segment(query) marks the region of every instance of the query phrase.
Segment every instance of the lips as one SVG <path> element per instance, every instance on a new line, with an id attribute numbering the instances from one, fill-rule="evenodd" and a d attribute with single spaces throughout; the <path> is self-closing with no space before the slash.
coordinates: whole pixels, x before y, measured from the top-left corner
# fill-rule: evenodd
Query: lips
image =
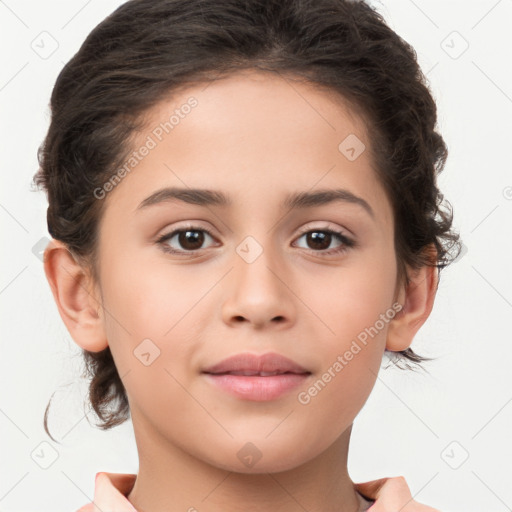
<path id="1" fill-rule="evenodd" d="M 280 375 L 286 373 L 296 373 L 294 372 L 289 372 L 279 371 L 271 372 L 259 371 L 261 372 L 255 371 L 230 371 L 226 372 L 217 372 L 213 374 L 220 375 L 226 375 L 249 376 L 271 376 Z"/>
<path id="2" fill-rule="evenodd" d="M 261 355 L 246 353 L 237 354 L 203 370 L 206 381 L 216 389 L 235 397 L 240 400 L 260 402 L 267 401 L 275 401 L 283 397 L 289 396 L 292 391 L 306 382 L 311 377 L 311 372 L 289 358 L 276 353 L 268 353 Z"/>
<path id="3" fill-rule="evenodd" d="M 294 361 L 286 357 L 276 353 L 268 353 L 261 355 L 257 355 L 249 353 L 240 353 L 223 360 L 218 363 L 203 370 L 203 373 L 218 375 L 222 374 L 243 376 L 259 376 L 264 377 L 285 374 L 308 374 L 312 373 Z"/>

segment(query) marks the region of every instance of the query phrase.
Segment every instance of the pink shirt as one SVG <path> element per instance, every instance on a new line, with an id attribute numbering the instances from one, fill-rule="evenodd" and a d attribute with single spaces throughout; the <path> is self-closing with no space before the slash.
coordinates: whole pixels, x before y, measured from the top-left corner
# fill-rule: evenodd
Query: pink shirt
<path id="1" fill-rule="evenodd" d="M 133 474 L 99 472 L 96 474 L 94 496 L 94 501 L 81 507 L 77 512 L 138 512 L 128 500 L 126 497 L 130 492 L 134 486 L 137 475 Z M 372 500 L 368 501 L 361 496 L 363 504 L 360 512 L 366 511 L 375 502 Z"/>
<path id="2" fill-rule="evenodd" d="M 81 507 L 77 512 L 138 512 L 126 497 L 130 492 L 134 485 L 137 475 L 133 474 L 98 472 L 95 480 L 94 501 Z"/>

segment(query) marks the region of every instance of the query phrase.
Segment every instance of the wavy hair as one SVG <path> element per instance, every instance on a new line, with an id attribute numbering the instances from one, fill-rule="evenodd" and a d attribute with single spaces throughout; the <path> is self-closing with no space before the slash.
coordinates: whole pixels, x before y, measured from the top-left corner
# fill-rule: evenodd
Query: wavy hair
<path id="1" fill-rule="evenodd" d="M 372 141 L 371 150 L 378 176 L 392 205 L 394 215 L 396 256 L 399 281 L 409 283 L 405 265 L 416 268 L 428 265 L 442 269 L 460 254 L 459 235 L 452 231 L 452 211 L 435 183 L 444 166 L 448 151 L 442 136 L 436 131 L 437 114 L 435 104 L 413 48 L 388 26 L 380 13 L 363 1 L 335 0 L 129 0 L 118 8 L 91 31 L 77 52 L 61 70 L 52 92 L 50 105 L 51 121 L 46 137 L 38 150 L 39 169 L 33 178 L 36 186 L 45 190 L 48 199 L 47 220 L 48 230 L 53 238 L 63 242 L 77 259 L 87 265 L 93 278 L 98 279 L 97 243 L 99 222 L 103 213 L 105 201 L 99 201 L 92 192 L 107 181 L 129 153 L 131 137 L 143 124 L 145 112 L 179 88 L 216 79 L 244 69 L 262 70 L 305 81 L 339 94 L 364 120 Z M 130 412 L 127 396 L 108 347 L 98 353 L 83 350 L 86 375 L 90 378 L 88 399 L 105 430 L 127 421 Z M 391 354 L 410 367 L 432 358 L 423 357 L 408 349 Z M 47 417 L 51 399 L 45 410 L 44 425 L 48 435 Z"/>

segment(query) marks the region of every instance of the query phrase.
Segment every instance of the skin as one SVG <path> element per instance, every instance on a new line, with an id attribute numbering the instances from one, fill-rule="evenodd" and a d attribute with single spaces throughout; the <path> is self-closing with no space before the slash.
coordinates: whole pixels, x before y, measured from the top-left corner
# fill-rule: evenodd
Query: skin
<path id="1" fill-rule="evenodd" d="M 247 510 L 356 512 L 361 503 L 346 467 L 352 423 L 374 387 L 384 350 L 405 350 L 430 314 L 437 287 L 437 270 L 429 266 L 410 274 L 410 287 L 398 286 L 392 207 L 374 171 L 364 122 L 339 97 L 313 86 L 262 72 L 245 71 L 217 81 L 185 88 L 147 113 L 147 126 L 134 142 L 134 149 L 192 95 L 199 103 L 107 196 L 99 240 L 99 283 L 92 280 L 86 266 L 79 264 L 59 241 L 51 243 L 45 254 L 45 271 L 61 315 L 73 339 L 83 350 L 100 351 L 109 346 L 128 395 L 140 462 L 137 480 L 128 498 L 137 509 L 155 512 L 196 509 L 211 512 Z M 304 385 L 273 401 L 257 402 L 233 397 L 209 383 L 200 370 L 240 351 L 260 354 L 271 351 L 283 354 L 312 372 Z M 374 324 L 396 302 L 404 307 L 344 367 L 307 405 L 298 402 L 298 393 L 311 387 L 364 330 Z M 219 190 L 231 198 L 232 206 L 200 206 L 177 201 L 165 202 L 137 211 L 138 204 L 163 186 Z M 289 211 L 280 204 L 287 193 L 344 187 L 370 204 L 374 218 L 356 203 L 340 202 Z M 187 227 L 187 221 L 197 229 L 211 229 L 194 255 L 165 254 L 163 244 L 186 253 L 188 246 L 175 237 L 158 245 L 158 236 Z M 371 511 L 394 510 L 401 492 L 405 511 L 434 510 L 412 501 L 405 481 L 393 479 L 395 502 L 379 498 Z M 355 241 L 356 245 L 339 254 L 325 255 L 342 243 L 333 235 L 320 250 L 300 230 L 324 232 L 326 225 Z M 352 162 L 337 147 L 351 133 L 366 145 L 366 150 Z M 250 264 L 236 252 L 247 235 L 255 238 L 263 252 Z M 133 353 L 144 339 L 150 339 L 161 354 L 147 367 Z M 251 468 L 243 464 L 236 453 L 250 441 L 262 456 Z M 357 488 L 369 497 L 377 497 L 379 486 Z"/>

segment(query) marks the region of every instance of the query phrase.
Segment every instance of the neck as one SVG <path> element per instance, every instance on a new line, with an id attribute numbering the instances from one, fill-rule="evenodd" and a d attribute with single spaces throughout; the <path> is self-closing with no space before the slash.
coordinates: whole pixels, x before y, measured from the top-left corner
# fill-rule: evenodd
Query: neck
<path id="1" fill-rule="evenodd" d="M 314 458 L 292 469 L 277 472 L 241 473 L 217 467 L 184 451 L 178 446 L 161 437 L 150 426 L 134 419 L 132 414 L 139 457 L 139 469 L 136 481 L 127 498 L 139 512 L 173 512 L 182 511 L 195 512 L 205 510 L 209 512 L 236 512 L 240 510 L 278 512 L 295 512 L 299 510 L 320 510 L 324 512 L 358 512 L 363 502 L 355 489 L 347 471 L 347 459 L 349 442 L 352 426 L 342 433 L 331 446 Z"/>

